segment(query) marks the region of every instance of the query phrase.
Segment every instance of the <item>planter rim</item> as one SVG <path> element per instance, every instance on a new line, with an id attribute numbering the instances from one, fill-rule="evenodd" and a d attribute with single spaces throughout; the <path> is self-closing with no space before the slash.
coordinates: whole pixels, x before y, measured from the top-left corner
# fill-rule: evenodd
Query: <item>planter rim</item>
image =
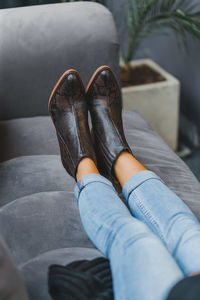
<path id="1" fill-rule="evenodd" d="M 163 87 L 167 85 L 167 86 L 176 84 L 177 86 L 177 83 L 180 84 L 179 80 L 175 77 L 166 71 L 160 66 L 152 60 L 150 59 L 138 59 L 130 62 L 130 65 L 133 66 L 137 66 L 145 64 L 154 70 L 162 75 L 166 80 L 164 81 L 160 81 L 152 83 L 137 85 L 130 86 L 126 87 L 122 87 L 124 91 L 129 90 L 136 90 L 151 89 L 159 87 Z M 120 66 L 122 66 L 125 64 L 121 63 Z"/>
<path id="2" fill-rule="evenodd" d="M 154 83 L 145 84 L 141 85 L 127 86 L 129 87 L 122 87 L 123 91 L 125 92 L 138 91 L 147 90 L 158 89 L 166 87 L 173 86 L 175 85 L 176 86 L 177 84 L 180 85 L 180 82 L 178 81 L 174 81 L 166 80 L 166 81 Z"/>

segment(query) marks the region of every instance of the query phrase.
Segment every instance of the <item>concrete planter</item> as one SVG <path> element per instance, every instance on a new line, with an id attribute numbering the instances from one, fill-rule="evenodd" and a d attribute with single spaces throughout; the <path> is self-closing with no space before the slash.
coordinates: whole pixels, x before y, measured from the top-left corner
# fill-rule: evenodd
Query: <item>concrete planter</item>
<path id="1" fill-rule="evenodd" d="M 160 82 L 122 88 L 122 92 L 123 106 L 124 109 L 133 109 L 139 112 L 149 121 L 151 125 L 173 150 L 177 149 L 178 134 L 179 112 L 180 84 L 180 82 L 174 77 L 168 73 L 155 63 L 152 60 L 146 59 L 144 60 L 138 60 L 131 63 L 133 66 L 146 64 L 151 68 L 161 74 L 166 80 Z"/>

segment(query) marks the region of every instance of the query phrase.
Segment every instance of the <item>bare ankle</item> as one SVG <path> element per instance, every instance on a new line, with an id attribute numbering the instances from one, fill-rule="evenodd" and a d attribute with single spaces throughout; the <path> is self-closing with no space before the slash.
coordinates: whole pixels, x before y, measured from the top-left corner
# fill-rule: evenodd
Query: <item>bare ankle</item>
<path id="1" fill-rule="evenodd" d="M 84 157 L 79 163 L 77 168 L 76 177 L 77 181 L 78 181 L 84 176 L 88 174 L 92 174 L 91 173 L 95 174 L 99 174 L 99 172 L 93 160 L 87 157 Z"/>
<path id="2" fill-rule="evenodd" d="M 192 276 L 200 275 L 200 271 L 197 271 L 197 272 L 190 274 L 189 277 L 194 277 Z"/>
<path id="3" fill-rule="evenodd" d="M 142 171 L 147 170 L 139 161 L 137 161 L 135 157 L 131 154 L 129 152 L 123 151 L 118 157 L 114 165 L 114 170 L 115 174 L 121 185 L 122 187 L 128 179 L 137 173 Z"/>

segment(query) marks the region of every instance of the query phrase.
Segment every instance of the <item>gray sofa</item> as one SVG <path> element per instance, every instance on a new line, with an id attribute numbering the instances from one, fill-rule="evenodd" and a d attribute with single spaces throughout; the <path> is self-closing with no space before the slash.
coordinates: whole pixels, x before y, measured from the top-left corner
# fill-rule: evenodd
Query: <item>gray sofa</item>
<path id="1" fill-rule="evenodd" d="M 51 90 L 61 74 L 68 68 L 74 68 L 79 70 L 85 85 L 97 67 L 104 64 L 110 65 L 118 78 L 119 45 L 115 27 L 112 16 L 106 8 L 96 3 L 72 3 L 48 5 L 4 10 L 0 11 L 0 32 L 1 40 L 0 63 L 0 204 L 0 280 L 0 300 L 2 295 L 9 300 L 45 300 L 50 299 L 47 287 L 47 271 L 50 264 L 56 263 L 65 264 L 77 259 L 92 258 L 101 255 L 89 240 L 82 226 L 73 192 L 74 181 L 65 171 L 61 164 L 55 131 L 47 111 L 47 102 Z M 123 111 L 123 117 L 126 136 L 135 156 L 146 166 L 157 173 L 166 183 L 175 192 L 187 203 L 200 220 L 200 184 L 188 168 L 152 129 L 145 119 L 135 111 Z"/>

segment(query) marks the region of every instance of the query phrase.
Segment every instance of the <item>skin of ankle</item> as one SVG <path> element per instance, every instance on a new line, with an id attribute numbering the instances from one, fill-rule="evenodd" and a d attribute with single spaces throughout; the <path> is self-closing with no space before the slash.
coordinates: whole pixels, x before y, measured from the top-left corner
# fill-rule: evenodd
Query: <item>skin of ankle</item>
<path id="1" fill-rule="evenodd" d="M 197 271 L 197 272 L 190 274 L 189 277 L 196 276 L 196 275 L 200 275 L 200 271 Z"/>
<path id="2" fill-rule="evenodd" d="M 83 158 L 79 163 L 77 168 L 76 179 L 78 181 L 84 176 L 88 174 L 100 174 L 94 162 L 94 161 L 89 158 L 85 157 L 87 158 Z"/>
<path id="3" fill-rule="evenodd" d="M 142 171 L 147 170 L 140 162 L 136 160 L 136 159 L 133 155 L 128 152 L 123 151 L 118 157 L 114 165 L 114 170 L 115 174 L 121 185 L 123 188 L 123 186 L 129 178 L 133 176 L 137 173 Z"/>

